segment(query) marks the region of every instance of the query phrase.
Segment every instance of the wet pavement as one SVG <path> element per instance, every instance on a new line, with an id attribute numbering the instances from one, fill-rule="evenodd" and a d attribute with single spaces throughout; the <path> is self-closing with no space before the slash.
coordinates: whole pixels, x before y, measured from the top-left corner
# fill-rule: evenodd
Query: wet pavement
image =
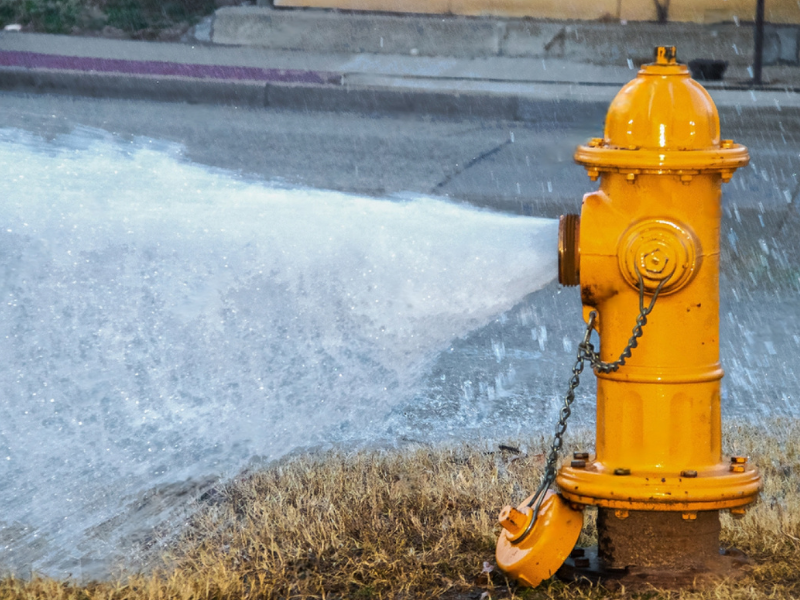
<path id="1" fill-rule="evenodd" d="M 542 102 L 540 114 L 557 116 L 523 124 L 499 120 L 385 116 L 282 111 L 13 94 L 1 94 L 0 128 L 19 128 L 47 138 L 87 128 L 94 134 L 124 141 L 159 140 L 181 145 L 183 160 L 234 171 L 243 179 L 385 196 L 410 193 L 435 195 L 515 214 L 550 217 L 579 210 L 581 196 L 595 187 L 570 159 L 575 145 L 601 132 L 604 112 L 591 105 L 585 110 L 557 114 L 552 103 Z M 727 375 L 723 381 L 723 415 L 728 421 L 800 416 L 796 392 L 800 375 L 793 359 L 800 350 L 800 247 L 797 173 L 800 159 L 799 111 L 785 107 L 757 110 L 732 106 L 721 111 L 723 135 L 749 146 L 753 161 L 724 188 L 721 300 L 721 354 Z M 371 434 L 371 443 L 397 444 L 449 440 L 513 441 L 551 431 L 583 327 L 577 290 L 552 283 L 484 326 L 454 341 L 428 364 L 415 394 L 396 407 Z M 129 498 L 115 518 L 97 526 L 95 539 L 137 560 L 179 524 L 186 508 L 214 479 L 214 473 L 203 473 L 194 478 L 151 489 L 138 498 Z M 10 522 L 3 530 L 4 539 L 26 539 L 26 549 L 13 564 L 21 573 L 46 543 Z M 589 374 L 579 392 L 573 427 L 593 422 L 593 379 Z M 93 564 L 93 553 L 79 547 L 75 553 L 75 566 L 86 574 L 102 573 L 109 563 Z M 117 523 L 128 519 L 140 524 L 138 532 L 120 537 Z"/>

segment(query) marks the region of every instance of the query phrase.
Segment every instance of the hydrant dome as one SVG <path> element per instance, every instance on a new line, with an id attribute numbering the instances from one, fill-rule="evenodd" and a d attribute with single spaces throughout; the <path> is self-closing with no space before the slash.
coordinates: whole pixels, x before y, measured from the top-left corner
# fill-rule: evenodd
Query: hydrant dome
<path id="1" fill-rule="evenodd" d="M 676 62 L 675 47 L 656 47 L 656 61 L 643 67 L 635 79 L 623 87 L 611 103 L 606 119 L 604 137 L 592 139 L 577 148 L 574 157 L 577 163 L 584 165 L 590 178 L 595 181 L 602 173 L 624 173 L 632 183 L 639 174 L 676 174 L 688 182 L 696 173 L 719 172 L 723 181 L 728 181 L 735 170 L 748 164 L 749 156 L 745 147 L 730 140 L 721 140 L 718 111 L 711 97 L 701 84 L 692 79 L 686 66 Z"/>
<path id="2" fill-rule="evenodd" d="M 631 150 L 659 150 L 668 151 L 707 150 L 720 147 L 720 129 L 718 112 L 712 99 L 706 90 L 691 78 L 686 65 L 654 63 L 643 67 L 639 72 L 638 77 L 623 87 L 612 102 L 607 115 L 604 138 L 605 146 Z"/>

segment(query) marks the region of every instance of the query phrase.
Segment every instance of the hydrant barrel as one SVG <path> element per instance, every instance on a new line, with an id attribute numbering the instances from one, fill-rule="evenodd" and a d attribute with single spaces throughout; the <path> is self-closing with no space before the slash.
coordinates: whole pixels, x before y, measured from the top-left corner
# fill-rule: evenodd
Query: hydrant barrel
<path id="1" fill-rule="evenodd" d="M 599 189 L 584 196 L 580 214 L 562 216 L 559 229 L 559 281 L 565 285 L 579 285 L 585 321 L 600 334 L 599 363 L 585 345 L 578 361 L 591 360 L 597 377 L 596 455 L 580 452 L 555 475 L 560 494 L 548 493 L 550 517 L 529 513 L 533 497 L 515 509 L 507 507 L 499 517 L 503 530 L 497 544 L 498 567 L 525 584 L 536 585 L 569 553 L 559 572 L 563 577 L 620 584 L 629 588 L 691 586 L 734 575 L 739 559 L 719 549 L 721 509 L 738 516 L 756 499 L 762 483 L 758 471 L 743 456 L 722 456 L 719 336 L 719 287 L 722 184 L 750 161 L 746 147 L 721 138 L 718 112 L 711 97 L 676 59 L 675 47 L 658 47 L 655 62 L 641 68 L 636 78 L 621 89 L 609 108 L 603 136 L 577 148 L 575 159 L 594 181 L 600 179 Z M 597 507 L 597 548 L 567 550 L 578 538 L 577 515 L 587 504 Z"/>
<path id="2" fill-rule="evenodd" d="M 643 336 L 627 362 L 616 371 L 598 374 L 596 457 L 583 468 L 563 467 L 556 481 L 569 501 L 627 510 L 680 511 L 715 510 L 750 504 L 759 492 L 760 478 L 753 467 L 736 474 L 722 457 L 720 404 L 719 319 L 719 236 L 721 216 L 721 184 L 750 160 L 745 147 L 720 138 L 718 112 L 707 91 L 690 77 L 687 67 L 676 62 L 674 48 L 660 47 L 653 64 L 645 65 L 634 80 L 621 89 L 609 108 L 604 136 L 579 147 L 574 157 L 601 186 L 583 198 L 577 247 L 562 239 L 561 265 L 578 265 L 561 278 L 578 275 L 584 312 L 596 311 L 602 361 L 612 362 L 628 342 L 639 311 L 639 277 L 644 285 L 646 301 L 661 284 L 656 309 L 648 316 Z M 696 477 L 682 477 L 683 472 L 696 472 Z"/>
<path id="3" fill-rule="evenodd" d="M 609 107 L 604 135 L 576 149 L 575 159 L 593 180 L 600 180 L 599 190 L 585 195 L 580 216 L 562 216 L 559 249 L 559 280 L 566 285 L 579 284 L 585 318 L 592 312 L 600 340 L 600 359 L 613 363 L 629 342 L 636 319 L 656 292 L 657 302 L 624 365 L 608 372 L 598 371 L 596 456 L 561 468 L 556 479 L 562 495 L 569 503 L 598 506 L 598 546 L 587 566 L 568 559 L 564 569 L 578 578 L 620 578 L 629 586 L 645 579 L 652 585 L 693 585 L 698 578 L 731 574 L 736 562 L 719 554 L 719 510 L 728 509 L 737 514 L 756 499 L 762 482 L 757 470 L 742 457 L 722 457 L 719 340 L 719 269 L 722 184 L 749 161 L 747 148 L 720 137 L 719 115 L 709 94 L 676 59 L 674 47 L 658 47 L 655 62 L 641 68 L 636 79 L 623 87 Z"/>

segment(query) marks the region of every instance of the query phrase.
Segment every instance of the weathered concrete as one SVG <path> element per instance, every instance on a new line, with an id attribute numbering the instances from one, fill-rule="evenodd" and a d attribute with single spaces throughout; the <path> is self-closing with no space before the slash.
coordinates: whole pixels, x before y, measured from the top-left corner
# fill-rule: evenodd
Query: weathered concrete
<path id="1" fill-rule="evenodd" d="M 653 46 L 666 43 L 678 45 L 681 59 L 705 58 L 724 59 L 735 65 L 750 65 L 753 54 L 752 26 L 743 22 L 732 22 L 709 24 L 679 23 L 574 21 L 555 21 L 520 19 L 476 18 L 459 16 L 399 15 L 376 13 L 344 13 L 326 10 L 281 10 L 266 6 L 221 8 L 214 14 L 210 39 L 216 44 L 247 45 L 286 50 L 461 57 L 497 56 L 524 57 L 543 59 L 562 58 L 590 64 L 627 65 L 629 60 L 637 64 L 650 59 Z M 765 37 L 765 64 L 798 64 L 798 34 L 800 25 L 768 25 Z"/>
<path id="2" fill-rule="evenodd" d="M 109 73 L 19 69 L 15 68 L 0 68 L 0 89 L 6 91 L 68 95 L 101 98 L 114 98 L 176 102 L 234 105 L 256 107 L 265 107 L 265 84 L 259 82 L 198 79 L 178 77 L 154 77 Z"/>
<path id="3" fill-rule="evenodd" d="M 418 55 L 433 56 L 492 56 L 501 54 L 500 43 L 503 32 L 503 23 L 491 20 L 473 19 L 442 19 L 429 17 L 386 15 L 347 15 L 326 11 L 280 11 L 265 7 L 228 7 L 218 10 L 214 18 L 211 39 L 217 44 L 250 45 L 315 52 L 409 54 L 414 49 Z"/>
<path id="4" fill-rule="evenodd" d="M 655 21 L 659 18 L 655 3 L 650 0 L 568 0 L 559 1 L 549 0 L 274 0 L 275 6 L 333 8 L 344 10 L 383 11 L 398 13 L 424 13 L 511 17 L 530 17 L 544 19 L 557 19 Z M 753 0 L 673 0 L 661 5 L 666 7 L 667 18 L 673 22 L 714 23 L 738 19 L 747 20 L 754 12 Z M 800 23 L 800 7 L 792 0 L 772 0 L 766 4 L 766 17 L 768 21 L 778 23 Z M 259 0 L 259 4 L 267 5 L 270 0 Z"/>
<path id="5" fill-rule="evenodd" d="M 607 105 L 620 87 L 634 76 L 634 67 L 594 66 L 568 59 L 533 60 L 521 57 L 439 58 L 386 55 L 304 53 L 249 47 L 155 43 L 26 34 L 0 34 L 0 86 L 1 90 L 116 98 L 340 112 L 388 113 L 491 118 L 515 121 L 564 120 L 587 105 Z M 772 89 L 749 91 L 745 68 L 733 65 L 726 82 L 707 86 L 719 106 L 764 107 L 800 106 L 800 68 L 780 66 L 767 68 L 766 79 L 778 82 Z M 541 113 L 540 106 L 549 106 L 547 114 Z"/>

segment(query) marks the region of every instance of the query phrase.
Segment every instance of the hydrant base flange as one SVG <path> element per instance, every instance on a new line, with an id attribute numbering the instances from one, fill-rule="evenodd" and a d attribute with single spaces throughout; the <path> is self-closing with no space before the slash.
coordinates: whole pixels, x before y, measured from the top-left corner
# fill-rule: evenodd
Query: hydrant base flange
<path id="1" fill-rule="evenodd" d="M 676 512 L 730 509 L 751 504 L 757 499 L 762 481 L 757 470 L 749 465 L 744 465 L 741 472 L 731 472 L 729 464 L 721 463 L 713 468 L 695 471 L 695 476 L 689 479 L 678 473 L 637 472 L 629 469 L 626 476 L 615 475 L 614 470 L 599 463 L 589 463 L 582 468 L 562 466 L 556 479 L 563 496 L 571 502 L 617 509 Z"/>

